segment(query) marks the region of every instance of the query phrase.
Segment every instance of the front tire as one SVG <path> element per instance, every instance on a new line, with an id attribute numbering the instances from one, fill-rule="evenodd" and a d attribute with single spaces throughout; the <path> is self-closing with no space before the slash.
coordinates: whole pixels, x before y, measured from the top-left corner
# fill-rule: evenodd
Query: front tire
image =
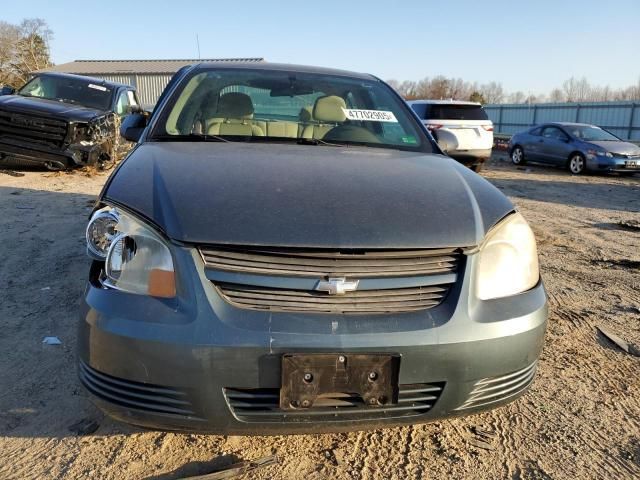
<path id="1" fill-rule="evenodd" d="M 586 169 L 586 164 L 585 157 L 581 154 L 573 154 L 570 158 L 568 162 L 568 168 L 571 173 L 575 175 L 579 175 L 584 173 Z"/>
<path id="2" fill-rule="evenodd" d="M 472 165 L 470 168 L 471 170 L 477 173 L 481 172 L 484 166 L 485 161 Z"/>
<path id="3" fill-rule="evenodd" d="M 520 165 L 524 165 L 526 162 L 524 153 L 523 149 L 519 146 L 515 146 L 517 147 L 514 147 L 511 153 L 511 160 L 513 164 L 517 166 Z"/>

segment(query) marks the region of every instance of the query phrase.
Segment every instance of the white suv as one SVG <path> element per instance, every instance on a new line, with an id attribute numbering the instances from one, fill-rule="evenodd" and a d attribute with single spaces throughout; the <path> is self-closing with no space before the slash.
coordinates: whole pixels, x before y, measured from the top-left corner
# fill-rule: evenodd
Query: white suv
<path id="1" fill-rule="evenodd" d="M 416 113 L 437 140 L 445 140 L 454 147 L 445 153 L 478 172 L 486 160 L 490 157 L 493 144 L 493 126 L 481 104 L 473 102 L 446 100 L 414 100 L 407 102 Z"/>

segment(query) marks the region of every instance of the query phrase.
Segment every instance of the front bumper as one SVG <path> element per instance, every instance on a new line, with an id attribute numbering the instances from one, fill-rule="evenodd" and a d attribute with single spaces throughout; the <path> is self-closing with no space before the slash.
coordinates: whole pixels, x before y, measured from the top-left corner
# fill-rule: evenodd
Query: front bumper
<path id="1" fill-rule="evenodd" d="M 592 170 L 615 173 L 640 173 L 640 157 L 630 158 L 626 158 L 614 157 L 612 158 L 596 156 L 587 157 L 587 168 Z"/>
<path id="2" fill-rule="evenodd" d="M 468 166 L 482 163 L 491 158 L 492 148 L 487 149 L 459 150 L 447 152 L 447 156 L 448 155 L 461 163 Z"/>
<path id="3" fill-rule="evenodd" d="M 79 339 L 80 379 L 95 401 L 105 412 L 122 421 L 152 428 L 236 434 L 310 433 L 378 428 L 384 426 L 419 423 L 484 410 L 509 402 L 524 392 L 531 383 L 542 346 L 547 319 L 547 298 L 542 283 L 525 293 L 501 300 L 479 301 L 469 294 L 473 285 L 474 257 L 469 257 L 462 279 L 443 304 L 430 310 L 405 314 L 364 316 L 344 315 L 308 315 L 246 311 L 226 303 L 206 278 L 202 261 L 194 250 L 179 247 L 174 251 L 177 271 L 181 272 L 177 299 L 170 301 L 106 290 L 89 282 L 82 304 Z M 280 388 L 281 354 L 294 352 L 391 353 L 402 355 L 399 374 L 400 394 L 406 408 L 376 407 L 361 411 L 283 413 L 272 403 Z"/>
<path id="4" fill-rule="evenodd" d="M 48 168 L 57 170 L 68 168 L 74 166 L 92 165 L 97 163 L 106 152 L 105 145 L 92 143 L 87 145 L 77 144 L 66 145 L 60 149 L 47 148 L 42 146 L 37 146 L 26 143 L 13 142 L 15 143 L 0 143 L 0 163 L 5 163 L 12 164 L 17 162 L 23 165 L 44 166 Z"/>

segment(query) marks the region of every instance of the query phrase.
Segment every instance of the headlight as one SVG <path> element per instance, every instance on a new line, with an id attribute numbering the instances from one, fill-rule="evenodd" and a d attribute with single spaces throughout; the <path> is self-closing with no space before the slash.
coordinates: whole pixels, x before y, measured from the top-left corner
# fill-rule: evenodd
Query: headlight
<path id="1" fill-rule="evenodd" d="M 605 151 L 601 150 L 587 150 L 587 155 L 591 157 L 595 157 L 597 156 L 610 158 L 614 155 L 610 152 Z"/>
<path id="2" fill-rule="evenodd" d="M 95 212 L 90 220 L 86 230 L 86 235 L 87 247 L 89 255 L 103 261 L 107 257 L 108 250 L 112 242 L 116 235 L 115 227 L 118 222 L 118 212 L 110 207 L 105 207 Z"/>
<path id="3" fill-rule="evenodd" d="M 533 288 L 539 282 L 539 269 L 536 243 L 532 230 L 524 219 L 518 212 L 509 216 L 490 231 L 484 241 L 480 249 L 477 271 L 476 294 L 480 299 L 485 300 L 513 295 Z"/>
<path id="4" fill-rule="evenodd" d="M 171 253 L 164 240 L 154 229 L 131 215 L 110 207 L 106 207 L 94 213 L 87 228 L 87 237 L 88 251 L 93 256 L 105 261 L 105 278 L 103 282 L 106 286 L 131 293 L 170 298 L 174 297 L 176 292 L 174 267 Z"/>

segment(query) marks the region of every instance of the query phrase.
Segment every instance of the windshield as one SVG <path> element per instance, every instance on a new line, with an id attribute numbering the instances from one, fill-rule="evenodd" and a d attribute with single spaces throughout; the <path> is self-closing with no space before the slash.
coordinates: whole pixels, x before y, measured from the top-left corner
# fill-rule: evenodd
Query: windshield
<path id="1" fill-rule="evenodd" d="M 607 131 L 595 126 L 565 126 L 566 129 L 574 136 L 582 140 L 587 141 L 620 141 L 620 139 Z"/>
<path id="2" fill-rule="evenodd" d="M 185 140 L 211 139 L 239 141 L 285 141 L 318 145 L 355 145 L 432 152 L 431 144 L 403 104 L 384 83 L 374 80 L 295 72 L 236 69 L 217 69 L 198 73 L 185 80 L 162 110 L 157 124 L 149 138 L 159 140 Z"/>
<path id="3" fill-rule="evenodd" d="M 108 110 L 110 106 L 112 94 L 112 90 L 108 87 L 101 85 L 92 83 L 87 80 L 65 77 L 42 75 L 34 78 L 19 90 L 18 94 L 23 96 L 43 98 L 67 103 L 76 104 L 100 110 Z"/>

